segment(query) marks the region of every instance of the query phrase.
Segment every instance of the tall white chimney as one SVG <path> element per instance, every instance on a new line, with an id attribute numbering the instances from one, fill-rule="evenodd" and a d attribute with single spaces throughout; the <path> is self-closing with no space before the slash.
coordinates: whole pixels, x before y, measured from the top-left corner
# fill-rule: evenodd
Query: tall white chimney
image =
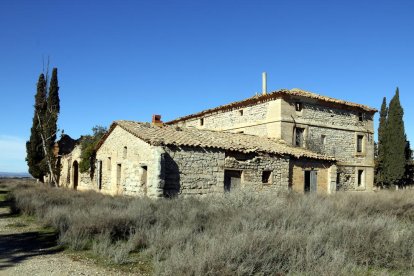
<path id="1" fill-rule="evenodd" d="M 263 72 L 262 75 L 262 95 L 266 95 L 267 93 L 267 79 L 266 72 Z"/>

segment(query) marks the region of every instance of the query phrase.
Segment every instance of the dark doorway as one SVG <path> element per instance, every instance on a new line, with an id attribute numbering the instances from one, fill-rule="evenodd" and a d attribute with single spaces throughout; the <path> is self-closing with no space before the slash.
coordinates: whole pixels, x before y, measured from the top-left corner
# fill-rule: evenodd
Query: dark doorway
<path id="1" fill-rule="evenodd" d="M 74 161 L 73 164 L 73 186 L 74 190 L 77 190 L 79 178 L 78 166 L 78 162 L 76 161 Z"/>
<path id="2" fill-rule="evenodd" d="M 98 189 L 101 190 L 102 188 L 102 160 L 99 160 L 97 164 L 98 166 L 97 175 L 97 179 Z"/>
<path id="3" fill-rule="evenodd" d="M 229 170 L 225 170 L 224 175 L 224 191 L 229 191 L 234 189 L 240 187 L 241 181 L 241 176 L 242 172 L 241 171 Z"/>
<path id="4" fill-rule="evenodd" d="M 147 195 L 147 172 L 148 168 L 147 166 L 143 166 L 141 167 L 142 169 L 141 184 L 143 187 L 144 194 Z"/>
<path id="5" fill-rule="evenodd" d="M 317 171 L 313 170 L 311 171 L 305 171 L 304 174 L 304 191 L 305 193 L 310 192 L 316 192 L 317 190 Z"/>

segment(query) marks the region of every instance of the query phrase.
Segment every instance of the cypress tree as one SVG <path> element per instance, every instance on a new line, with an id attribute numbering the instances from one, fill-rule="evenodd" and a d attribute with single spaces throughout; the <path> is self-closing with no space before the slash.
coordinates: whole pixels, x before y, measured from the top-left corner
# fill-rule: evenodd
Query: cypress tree
<path id="1" fill-rule="evenodd" d="M 382 187 L 385 183 L 384 182 L 384 162 L 386 157 L 387 139 L 387 120 L 388 110 L 386 102 L 386 98 L 384 96 L 383 101 L 381 106 L 378 133 L 378 156 L 376 161 L 376 165 L 375 176 L 377 185 L 381 185 Z"/>
<path id="2" fill-rule="evenodd" d="M 49 87 L 49 91 L 47 101 L 48 115 L 46 129 L 47 132 L 46 135 L 50 142 L 50 147 L 53 147 L 56 141 L 57 125 L 58 116 L 60 111 L 60 107 L 59 90 L 57 74 L 57 68 L 53 68 L 52 74 Z"/>
<path id="3" fill-rule="evenodd" d="M 407 185 L 413 184 L 414 178 L 414 169 L 412 157 L 412 151 L 410 146 L 410 142 L 407 140 L 406 139 L 405 156 L 406 161 L 405 174 L 405 179 L 404 184 Z"/>
<path id="4" fill-rule="evenodd" d="M 54 154 L 54 146 L 56 141 L 57 133 L 57 123 L 58 117 L 60 110 L 60 105 L 58 80 L 57 75 L 57 68 L 53 68 L 49 86 L 49 90 L 47 100 L 47 119 L 45 122 L 45 137 L 48 141 L 47 145 L 49 154 L 48 153 L 49 157 L 52 167 L 55 176 L 59 177 L 60 169 Z"/>
<path id="5" fill-rule="evenodd" d="M 406 164 L 405 152 L 406 144 L 403 116 L 403 110 L 400 103 L 399 96 L 399 90 L 397 86 L 396 92 L 389 105 L 388 115 L 386 127 L 386 136 L 384 166 L 384 181 L 391 185 L 399 185 L 404 177 Z"/>
<path id="6" fill-rule="evenodd" d="M 35 100 L 33 122 L 31 129 L 31 133 L 29 141 L 26 142 L 26 149 L 27 153 L 26 160 L 29 168 L 29 172 L 33 177 L 43 181 L 43 177 L 45 176 L 47 171 L 45 162 L 44 158 L 45 158 L 44 152 L 42 146 L 42 140 L 40 132 L 42 128 L 39 123 L 38 116 L 42 121 L 45 119 L 47 110 L 46 91 L 46 82 L 44 74 L 40 74 L 37 85 L 37 92 L 35 96 Z"/>

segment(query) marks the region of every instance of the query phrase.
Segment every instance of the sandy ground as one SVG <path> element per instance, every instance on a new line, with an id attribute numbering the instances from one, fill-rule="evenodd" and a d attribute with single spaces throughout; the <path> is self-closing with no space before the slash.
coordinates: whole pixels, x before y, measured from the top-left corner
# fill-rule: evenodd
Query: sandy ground
<path id="1" fill-rule="evenodd" d="M 57 245 L 57 236 L 52 232 L 46 231 L 39 225 L 35 221 L 10 214 L 9 202 L 2 200 L 7 192 L 0 187 L 0 275 L 29 275 L 33 276 L 38 275 L 129 275 L 129 274 L 114 270 L 98 266 L 88 259 L 76 258 L 72 255 L 61 250 Z"/>

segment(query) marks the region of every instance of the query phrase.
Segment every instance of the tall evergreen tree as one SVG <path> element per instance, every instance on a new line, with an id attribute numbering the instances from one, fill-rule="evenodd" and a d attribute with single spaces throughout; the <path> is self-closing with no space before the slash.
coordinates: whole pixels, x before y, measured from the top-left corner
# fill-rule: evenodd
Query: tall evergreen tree
<path id="1" fill-rule="evenodd" d="M 406 139 L 405 156 L 406 161 L 405 174 L 405 181 L 404 181 L 406 185 L 409 185 L 413 184 L 414 178 L 414 166 L 412 156 L 412 150 L 410 146 L 410 142 L 407 140 Z"/>
<path id="2" fill-rule="evenodd" d="M 388 115 L 386 127 L 386 139 L 385 148 L 386 154 L 384 160 L 384 181 L 388 183 L 388 184 L 399 185 L 404 177 L 406 160 L 405 155 L 406 142 L 403 118 L 403 110 L 400 103 L 399 96 L 399 90 L 397 86 L 396 92 L 389 105 Z"/>
<path id="3" fill-rule="evenodd" d="M 386 100 L 384 96 L 383 101 L 381 106 L 378 133 L 378 153 L 377 151 L 378 156 L 376 162 L 375 176 L 377 185 L 381 185 L 382 187 L 385 183 L 384 182 L 384 163 L 386 155 L 387 149 L 386 151 L 387 145 L 387 120 L 388 110 Z"/>
<path id="4" fill-rule="evenodd" d="M 47 140 L 47 145 L 49 153 L 48 156 L 55 176 L 58 178 L 60 173 L 60 168 L 55 156 L 54 150 L 54 146 L 56 141 L 57 133 L 57 123 L 58 117 L 60 110 L 60 105 L 58 80 L 57 75 L 57 68 L 53 68 L 49 86 L 49 90 L 47 98 L 47 117 L 45 123 L 45 137 Z"/>
<path id="5" fill-rule="evenodd" d="M 42 181 L 47 172 L 45 161 L 44 159 L 45 157 L 42 145 L 41 131 L 42 127 L 39 123 L 39 118 L 43 121 L 46 116 L 47 111 L 46 88 L 46 82 L 44 74 L 40 74 L 37 85 L 37 92 L 35 96 L 35 100 L 33 122 L 31 129 L 31 133 L 29 141 L 27 141 L 26 146 L 27 155 L 26 160 L 29 168 L 29 172 L 33 177 L 38 179 Z"/>
<path id="6" fill-rule="evenodd" d="M 48 117 L 46 123 L 46 135 L 50 142 L 50 145 L 52 148 L 56 140 L 57 127 L 57 123 L 58 117 L 60 111 L 60 107 L 59 90 L 57 74 L 57 68 L 53 68 L 52 74 L 49 87 L 49 91 L 47 101 Z"/>

